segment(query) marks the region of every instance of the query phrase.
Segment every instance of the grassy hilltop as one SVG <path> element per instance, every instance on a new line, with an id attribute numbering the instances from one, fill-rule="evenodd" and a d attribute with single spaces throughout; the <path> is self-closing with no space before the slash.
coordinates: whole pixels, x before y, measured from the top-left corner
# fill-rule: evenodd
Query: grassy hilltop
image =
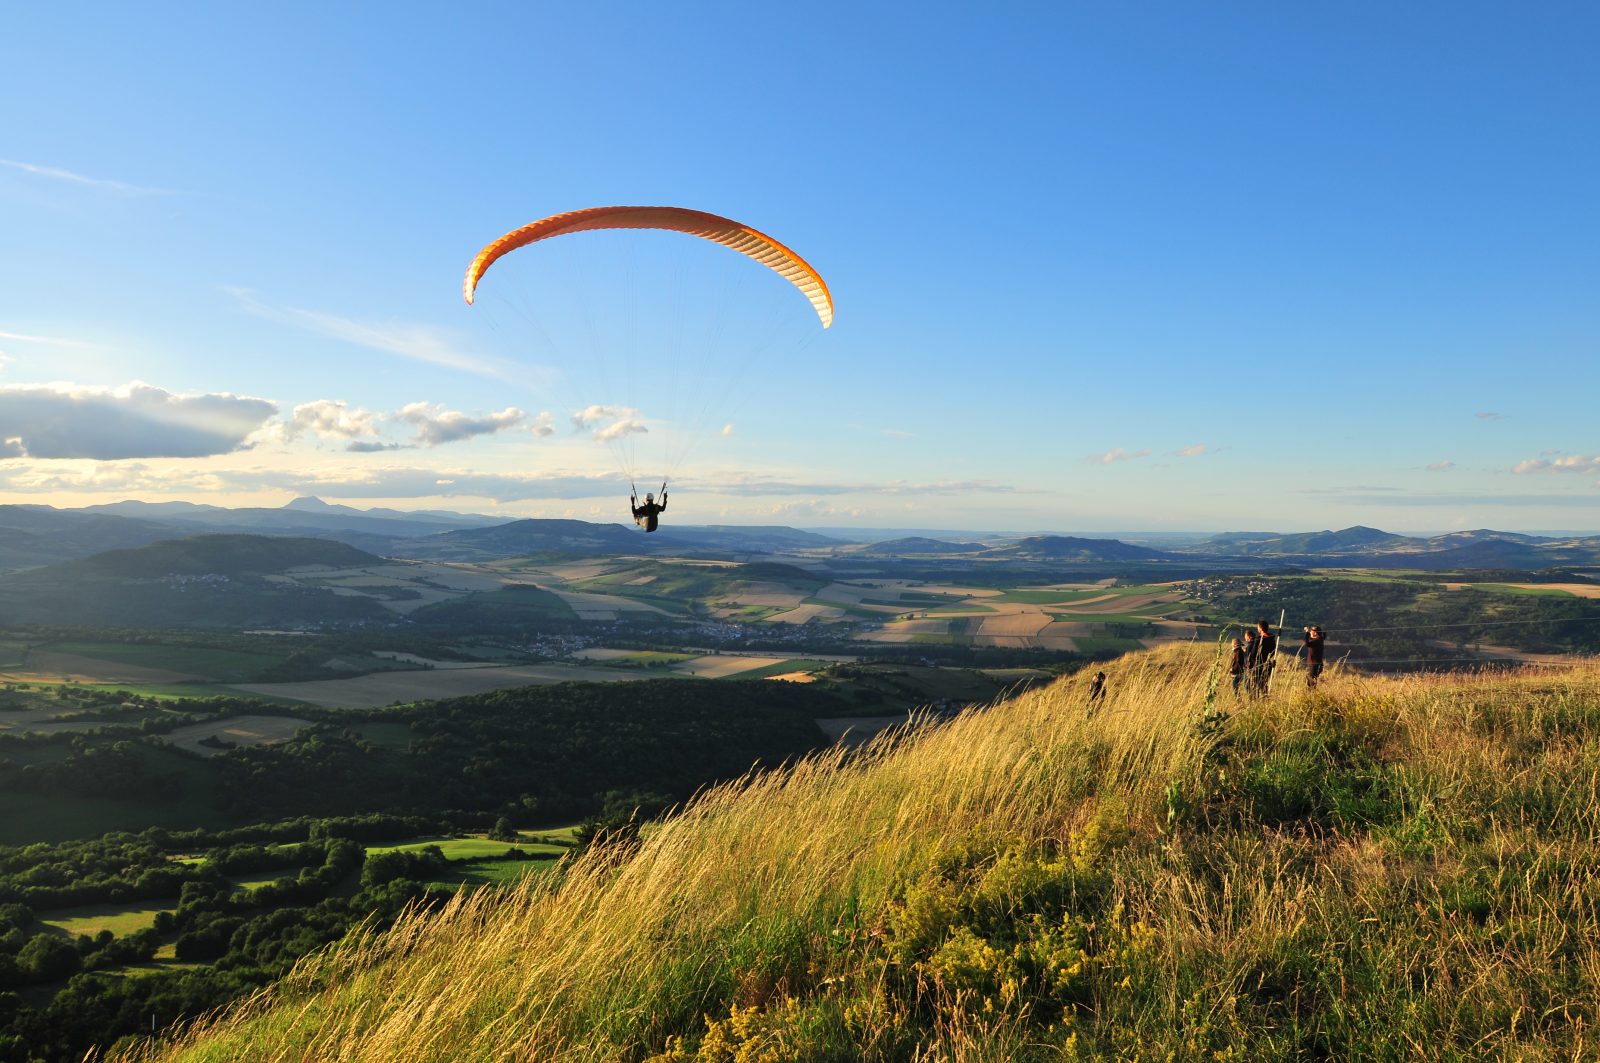
<path id="1" fill-rule="evenodd" d="M 1269 700 L 1242 705 L 1212 691 L 1212 655 L 1181 646 L 1115 662 L 1105 706 L 1086 716 L 1080 680 L 1066 681 L 853 756 L 838 752 L 709 793 L 681 815 L 649 828 L 636 848 L 597 848 L 561 875 L 513 891 L 464 893 L 442 911 L 403 919 L 388 935 L 353 938 L 307 962 L 271 993 L 150 1053 L 162 1059 L 539 1060 L 1168 1059 L 1572 1059 L 1593 1051 L 1600 976 L 1600 668 L 1591 663 L 1512 674 L 1391 679 L 1331 674 L 1313 695 L 1288 671 Z"/>

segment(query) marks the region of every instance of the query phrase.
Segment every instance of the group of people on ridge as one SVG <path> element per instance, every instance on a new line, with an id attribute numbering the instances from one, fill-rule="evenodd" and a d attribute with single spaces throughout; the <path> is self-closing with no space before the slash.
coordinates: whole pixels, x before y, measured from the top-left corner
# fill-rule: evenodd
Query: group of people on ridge
<path id="1" fill-rule="evenodd" d="M 1264 693 L 1267 689 L 1276 663 L 1278 639 L 1266 620 L 1258 620 L 1255 630 L 1246 630 L 1242 638 L 1236 637 L 1232 640 L 1229 667 L 1233 691 L 1256 695 Z M 1314 688 L 1323 670 L 1326 636 L 1320 626 L 1313 624 L 1302 629 L 1307 663 L 1307 687 Z"/>

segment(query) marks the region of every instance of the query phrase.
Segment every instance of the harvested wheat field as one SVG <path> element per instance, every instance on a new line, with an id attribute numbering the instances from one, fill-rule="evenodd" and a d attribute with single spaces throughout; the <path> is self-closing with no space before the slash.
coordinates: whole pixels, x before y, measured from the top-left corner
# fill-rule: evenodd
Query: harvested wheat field
<path id="1" fill-rule="evenodd" d="M 724 678 L 782 663 L 790 658 L 786 656 L 764 656 L 718 655 L 714 654 L 697 657 L 674 665 L 671 671 L 700 678 L 711 679 Z"/>
<path id="2" fill-rule="evenodd" d="M 232 688 L 246 693 L 305 702 L 331 708 L 366 708 L 483 693 L 494 690 L 572 681 L 611 682 L 646 678 L 642 673 L 613 669 L 556 664 L 382 672 L 346 679 L 236 685 Z"/>

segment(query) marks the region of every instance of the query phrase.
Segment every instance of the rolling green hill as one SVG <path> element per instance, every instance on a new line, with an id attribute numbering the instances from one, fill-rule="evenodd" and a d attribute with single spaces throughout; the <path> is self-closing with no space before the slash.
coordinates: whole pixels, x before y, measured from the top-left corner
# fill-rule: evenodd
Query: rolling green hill
<path id="1" fill-rule="evenodd" d="M 216 574 L 234 576 L 282 573 L 288 569 L 308 566 L 353 567 L 383 563 L 381 558 L 338 542 L 307 538 L 284 538 L 254 535 L 204 535 L 157 542 L 140 548 L 110 551 L 79 561 L 56 566 L 55 571 L 69 574 L 79 572 L 135 578 L 151 578 L 164 576 Z"/>
<path id="2" fill-rule="evenodd" d="M 326 589 L 278 583 L 266 577 L 304 566 L 350 567 L 381 563 L 381 559 L 343 544 L 325 540 L 226 535 L 215 535 L 157 542 L 137 549 L 117 550 L 0 578 L 0 613 L 10 623 L 142 628 L 229 628 L 336 627 L 389 622 L 389 614 L 373 599 L 339 596 Z"/>

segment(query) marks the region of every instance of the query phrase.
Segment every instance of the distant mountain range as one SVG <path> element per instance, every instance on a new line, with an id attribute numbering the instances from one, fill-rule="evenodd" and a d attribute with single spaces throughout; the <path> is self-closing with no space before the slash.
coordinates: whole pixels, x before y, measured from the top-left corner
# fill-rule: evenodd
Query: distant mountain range
<path id="1" fill-rule="evenodd" d="M 490 515 L 352 508 L 307 497 L 278 508 L 227 508 L 183 502 L 146 503 L 133 500 L 72 510 L 35 505 L 0 505 L 0 572 L 22 570 L 163 541 L 212 534 L 251 535 L 331 540 L 377 556 L 430 560 L 474 561 L 546 553 L 592 556 L 652 554 L 737 558 L 763 554 L 803 554 L 878 563 L 910 558 L 932 565 L 995 562 L 1036 564 L 1197 563 L 1260 568 L 1375 567 L 1442 571 L 1476 569 L 1530 570 L 1600 564 L 1600 536 L 1551 537 L 1481 529 L 1426 537 L 1401 535 L 1363 526 L 1313 532 L 1230 532 L 1156 549 L 1107 538 L 1048 535 L 974 538 L 952 533 L 886 535 L 878 528 L 856 538 L 782 526 L 692 525 L 667 524 L 650 536 L 629 525 L 558 519 L 504 520 Z"/>

